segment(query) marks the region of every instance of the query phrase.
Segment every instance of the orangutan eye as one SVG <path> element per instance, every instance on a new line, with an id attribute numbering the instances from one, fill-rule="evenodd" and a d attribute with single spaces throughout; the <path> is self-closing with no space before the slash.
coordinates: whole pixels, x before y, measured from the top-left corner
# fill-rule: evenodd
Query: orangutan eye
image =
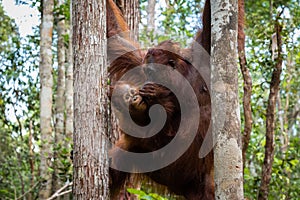
<path id="1" fill-rule="evenodd" d="M 163 51 L 159 49 L 155 49 L 152 53 L 153 56 L 158 56 L 163 54 Z"/>
<path id="2" fill-rule="evenodd" d="M 131 97 L 132 96 L 128 93 L 126 93 L 126 95 L 125 93 L 123 97 L 125 102 L 129 102 Z"/>
<path id="3" fill-rule="evenodd" d="M 171 60 L 168 61 L 168 63 L 171 67 L 175 69 L 176 68 L 175 61 L 171 59 Z"/>
<path id="4" fill-rule="evenodd" d="M 129 90 L 129 92 L 130 96 L 134 96 L 136 92 L 136 90 L 132 88 Z"/>

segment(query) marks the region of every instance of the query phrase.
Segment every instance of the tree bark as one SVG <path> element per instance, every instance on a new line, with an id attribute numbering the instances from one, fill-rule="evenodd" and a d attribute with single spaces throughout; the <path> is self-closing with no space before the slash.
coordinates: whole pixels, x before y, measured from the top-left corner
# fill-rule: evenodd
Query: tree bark
<path id="1" fill-rule="evenodd" d="M 275 114 L 276 104 L 278 96 L 278 93 L 280 89 L 279 84 L 280 86 L 280 77 L 282 70 L 282 42 L 281 35 L 282 27 L 277 18 L 275 22 L 275 28 L 277 48 L 277 52 L 276 61 L 272 75 L 269 95 L 267 108 L 266 119 L 266 138 L 265 153 L 264 162 L 262 168 L 261 184 L 258 195 L 258 200 L 264 200 L 268 199 L 269 189 L 269 185 L 271 180 L 272 174 L 272 166 L 274 158 L 274 141 L 275 119 Z"/>
<path id="2" fill-rule="evenodd" d="M 243 146 L 242 150 L 243 162 L 243 169 L 245 168 L 246 156 L 246 154 L 250 140 L 251 133 L 252 129 L 252 121 L 253 123 L 252 116 L 251 102 L 252 88 L 252 79 L 249 71 L 247 67 L 247 64 L 245 52 L 245 35 L 244 31 L 245 17 L 245 5 L 244 0 L 238 0 L 238 52 L 240 68 L 243 76 L 244 84 L 243 88 L 244 90 L 243 98 L 244 120 L 244 128 L 242 142 Z"/>
<path id="3" fill-rule="evenodd" d="M 130 31 L 132 31 L 134 38 L 135 41 L 138 41 L 139 32 L 140 14 L 139 4 L 139 0 L 117 0 L 116 2 L 118 7 L 119 7 L 128 25 Z"/>
<path id="4" fill-rule="evenodd" d="M 236 50 L 237 40 L 237 25 L 238 21 L 237 4 L 237 0 L 211 0 L 212 26 L 212 55 L 211 60 L 212 70 L 211 74 L 212 108 L 212 128 L 214 136 L 214 141 L 215 145 L 214 152 L 214 161 L 215 195 L 216 199 L 230 199 L 237 200 L 244 199 L 243 194 L 243 189 L 242 156 L 240 134 L 240 114 L 238 92 L 238 67 L 236 62 L 237 54 Z"/>
<path id="5" fill-rule="evenodd" d="M 54 4 L 53 0 L 43 0 L 42 9 L 42 18 L 40 34 L 41 35 L 40 46 L 40 59 L 41 59 L 39 68 L 40 74 L 40 82 L 41 86 L 40 97 L 40 124 L 41 132 L 40 167 L 40 173 L 42 184 L 41 188 L 39 192 L 39 199 L 47 199 L 51 194 L 51 184 L 52 182 L 50 169 L 52 166 L 51 162 L 52 158 L 52 142 L 53 142 L 51 121 L 52 111 L 52 88 L 53 84 L 52 69 L 52 42 L 53 20 L 53 12 Z"/>
<path id="6" fill-rule="evenodd" d="M 64 167 L 61 162 L 61 158 L 62 150 L 64 146 L 64 138 L 65 138 L 64 134 L 65 114 L 64 116 L 65 108 L 65 44 L 64 40 L 65 30 L 65 23 L 64 16 L 61 14 L 56 15 L 58 23 L 57 24 L 57 35 L 58 33 L 57 50 L 58 71 L 57 80 L 57 85 L 55 103 L 55 139 L 54 146 L 55 144 L 54 155 L 53 188 L 52 187 L 53 192 L 54 192 L 62 187 L 61 177 L 59 175 L 60 172 L 59 169 L 63 169 Z M 58 0 L 57 7 L 64 5 L 64 0 Z"/>
<path id="7" fill-rule="evenodd" d="M 74 63 L 74 157 L 74 162 L 73 195 L 74 199 L 109 199 L 108 194 L 108 166 L 107 143 L 108 119 L 107 106 L 108 102 L 107 95 L 107 66 L 106 61 L 107 57 L 106 24 L 106 0 L 77 0 L 72 3 L 73 21 L 73 41 Z"/>

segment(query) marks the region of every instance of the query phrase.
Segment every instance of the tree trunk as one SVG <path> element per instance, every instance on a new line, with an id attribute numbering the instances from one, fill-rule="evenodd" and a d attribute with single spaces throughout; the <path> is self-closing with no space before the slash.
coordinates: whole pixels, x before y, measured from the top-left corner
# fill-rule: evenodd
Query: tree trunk
<path id="1" fill-rule="evenodd" d="M 65 67 L 66 65 L 65 78 L 65 116 L 65 128 L 64 147 L 67 151 L 66 154 L 68 161 L 71 165 L 72 162 L 71 157 L 71 152 L 73 148 L 73 124 L 74 118 L 73 103 L 73 67 L 72 34 L 72 29 L 70 25 L 72 24 L 72 13 L 70 10 L 70 21 L 65 24 L 65 27 L 68 27 L 67 32 L 68 30 L 69 40 L 68 48 L 65 48 L 66 60 Z M 71 173 L 67 173 L 65 179 L 65 184 L 70 182 L 72 181 L 72 177 Z M 72 194 L 71 193 L 67 193 L 61 198 L 66 200 L 71 198 Z M 70 2 L 70 8 L 72 3 L 73 2 Z M 68 172 L 72 170 L 68 169 L 69 170 Z"/>
<path id="2" fill-rule="evenodd" d="M 57 28 L 58 39 L 57 44 L 57 54 L 58 66 L 57 85 L 55 103 L 55 140 L 54 144 L 56 148 L 54 150 L 54 157 L 53 186 L 52 191 L 53 189 L 53 193 L 62 187 L 61 177 L 59 177 L 59 173 L 60 173 L 59 169 L 63 169 L 64 167 L 61 162 L 62 156 L 62 150 L 64 146 L 64 129 L 65 117 L 64 118 L 65 105 L 65 49 L 64 37 L 65 33 L 65 24 L 64 15 L 60 14 L 56 16 L 58 21 Z M 64 4 L 64 0 L 59 0 L 56 7 L 60 7 Z"/>
<path id="3" fill-rule="evenodd" d="M 216 199 L 228 199 L 239 200 L 243 199 L 243 185 L 242 156 L 240 134 L 240 114 L 238 92 L 238 69 L 236 61 L 237 55 L 236 49 L 237 41 L 237 24 L 238 20 L 237 9 L 237 1 L 217 0 L 211 0 L 212 26 L 212 54 L 211 61 L 212 69 L 211 73 L 212 109 L 212 128 L 214 135 L 214 141 L 215 145 L 214 152 L 214 163 L 215 193 Z"/>
<path id="4" fill-rule="evenodd" d="M 72 38 L 72 29 L 70 26 L 69 35 L 69 46 L 66 52 L 67 52 L 67 57 L 68 61 L 66 66 L 66 70 L 65 77 L 66 75 L 65 90 L 65 109 L 66 114 L 65 125 L 65 137 L 66 135 L 65 142 L 65 147 L 70 150 L 72 145 L 73 131 L 73 120 L 74 116 L 73 101 L 73 73 L 73 59 Z M 72 25 L 72 17 L 70 17 L 70 25 Z M 70 15 L 72 16 L 72 11 L 70 11 Z M 69 3 L 72 4 L 72 1 Z"/>
<path id="5" fill-rule="evenodd" d="M 107 57 L 106 24 L 106 0 L 93 0 L 89 1 L 83 0 L 77 0 L 72 3 L 73 21 L 73 35 L 74 69 L 74 135 L 74 158 L 73 162 L 74 166 L 73 191 L 73 195 L 74 199 L 109 199 L 108 194 L 108 166 L 107 143 L 108 119 L 107 106 L 108 102 L 107 95 L 107 66 L 106 61 Z"/>
<path id="6" fill-rule="evenodd" d="M 116 3 L 117 5 L 120 9 L 128 25 L 130 32 L 131 30 L 134 36 L 134 40 L 136 41 L 138 40 L 139 32 L 140 14 L 139 4 L 139 0 L 117 0 Z"/>
<path id="7" fill-rule="evenodd" d="M 32 188 L 34 187 L 35 175 L 35 161 L 34 156 L 33 135 L 33 127 L 32 122 L 30 119 L 29 126 L 29 135 L 28 142 L 29 152 L 29 156 L 30 174 L 30 188 Z M 28 200 L 32 200 L 33 198 L 34 193 L 31 190 L 28 194 L 27 198 Z"/>
<path id="8" fill-rule="evenodd" d="M 155 10 L 156 0 L 148 0 L 147 11 L 147 30 L 148 32 L 152 32 L 152 35 L 155 30 Z"/>
<path id="9" fill-rule="evenodd" d="M 262 172 L 261 183 L 258 195 L 258 200 L 264 200 L 268 199 L 269 189 L 269 185 L 271 180 L 272 174 L 272 166 L 274 158 L 274 141 L 275 119 L 275 112 L 277 99 L 279 90 L 280 81 L 280 77 L 282 70 L 282 42 L 281 35 L 282 27 L 277 18 L 275 22 L 276 41 L 277 47 L 277 54 L 276 63 L 273 70 L 268 101 L 266 116 L 266 138 L 265 153 L 264 162 L 262 168 Z"/>
<path id="10" fill-rule="evenodd" d="M 252 129 L 252 111 L 251 106 L 252 84 L 252 79 L 249 71 L 247 67 L 247 64 L 245 52 L 245 36 L 244 29 L 245 19 L 244 0 L 238 0 L 238 50 L 239 62 L 241 70 L 243 76 L 244 84 L 243 88 L 244 90 L 243 98 L 244 120 L 244 128 L 242 142 L 243 146 L 242 150 L 243 162 L 243 169 L 245 168 L 246 156 L 246 154 L 250 140 L 251 133 Z"/>
<path id="11" fill-rule="evenodd" d="M 40 46 L 40 59 L 41 59 L 39 68 L 40 74 L 40 82 L 41 86 L 40 97 L 40 117 L 41 139 L 41 146 L 40 151 L 41 155 L 40 162 L 40 174 L 42 182 L 41 188 L 39 192 L 39 199 L 47 199 L 51 194 L 51 173 L 49 168 L 51 168 L 52 152 L 52 147 L 51 145 L 53 141 L 52 132 L 51 122 L 52 108 L 52 88 L 53 84 L 52 69 L 52 42 L 53 20 L 53 10 L 54 4 L 53 0 L 43 0 L 42 9 L 42 18 L 40 34 L 41 35 Z"/>

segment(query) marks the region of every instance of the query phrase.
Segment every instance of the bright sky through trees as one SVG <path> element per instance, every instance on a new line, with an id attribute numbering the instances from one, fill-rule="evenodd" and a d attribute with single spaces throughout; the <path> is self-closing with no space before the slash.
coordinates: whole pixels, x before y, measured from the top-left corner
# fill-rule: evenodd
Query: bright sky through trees
<path id="1" fill-rule="evenodd" d="M 37 9 L 36 8 L 32 8 L 28 5 L 15 5 L 15 1 L 13 0 L 3 0 L 2 3 L 3 6 L 5 11 L 6 11 L 7 15 L 14 19 L 19 28 L 19 32 L 22 38 L 23 37 L 33 33 L 32 28 L 33 27 L 39 25 L 39 13 Z"/>

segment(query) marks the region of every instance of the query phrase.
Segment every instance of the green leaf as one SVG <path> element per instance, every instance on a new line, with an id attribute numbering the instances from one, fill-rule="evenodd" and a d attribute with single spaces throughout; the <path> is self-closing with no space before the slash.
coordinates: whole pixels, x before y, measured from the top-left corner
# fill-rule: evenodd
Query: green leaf
<path id="1" fill-rule="evenodd" d="M 288 162 L 290 163 L 290 164 L 294 166 L 296 166 L 299 162 L 299 160 L 295 159 Z"/>
<path id="2" fill-rule="evenodd" d="M 138 195 L 139 196 L 143 196 L 147 195 L 145 192 L 137 189 L 131 188 L 127 188 L 127 191 L 132 194 Z"/>

